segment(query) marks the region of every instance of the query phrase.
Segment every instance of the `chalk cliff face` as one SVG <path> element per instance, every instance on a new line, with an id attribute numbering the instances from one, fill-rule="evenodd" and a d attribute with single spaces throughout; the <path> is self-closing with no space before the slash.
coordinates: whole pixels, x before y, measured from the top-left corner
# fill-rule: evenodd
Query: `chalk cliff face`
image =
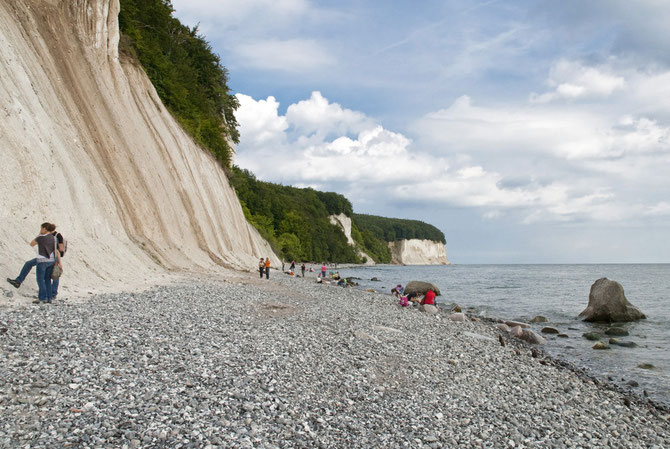
<path id="1" fill-rule="evenodd" d="M 37 235 L 41 221 L 52 221 L 69 240 L 69 251 L 65 258 L 64 285 L 82 292 L 95 287 L 129 287 L 137 280 L 149 281 L 170 270 L 212 270 L 218 267 L 253 268 L 259 256 L 279 259 L 245 219 L 238 200 L 219 165 L 184 132 L 162 104 L 146 74 L 134 62 L 119 56 L 118 0 L 3 0 L 0 6 L 0 145 L 3 154 L 0 166 L 1 221 L 0 231 L 1 269 L 6 276 L 15 277 L 22 263 L 36 254 L 27 243 Z M 26 285 L 36 284 L 32 277 Z"/>
<path id="2" fill-rule="evenodd" d="M 391 251 L 392 259 L 392 264 L 411 265 L 449 265 L 450 263 L 447 258 L 446 247 L 443 243 L 429 240 L 410 239 L 393 242 L 389 242 L 389 247 Z"/>
<path id="3" fill-rule="evenodd" d="M 329 218 L 331 223 L 335 225 L 340 227 L 343 231 L 347 239 L 349 245 L 354 246 L 356 245 L 352 237 L 351 231 L 352 227 L 352 223 L 351 218 L 342 213 L 338 215 L 331 215 Z M 375 265 L 374 261 L 369 255 L 362 251 L 358 249 L 358 255 L 361 259 L 367 261 L 363 264 L 368 265 Z"/>

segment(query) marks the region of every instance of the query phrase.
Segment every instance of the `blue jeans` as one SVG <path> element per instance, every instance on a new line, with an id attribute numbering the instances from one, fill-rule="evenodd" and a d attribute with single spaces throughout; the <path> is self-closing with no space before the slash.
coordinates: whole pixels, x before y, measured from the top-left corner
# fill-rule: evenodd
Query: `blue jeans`
<path id="1" fill-rule="evenodd" d="M 38 291 L 38 299 L 41 301 L 52 301 L 52 283 L 51 276 L 54 266 L 54 262 L 42 262 L 36 264 L 37 277 Z"/>
<path id="2" fill-rule="evenodd" d="M 37 259 L 35 258 L 25 262 L 25 263 L 18 277 L 14 278 L 17 282 L 22 283 L 28 275 L 32 269 L 37 263 Z"/>

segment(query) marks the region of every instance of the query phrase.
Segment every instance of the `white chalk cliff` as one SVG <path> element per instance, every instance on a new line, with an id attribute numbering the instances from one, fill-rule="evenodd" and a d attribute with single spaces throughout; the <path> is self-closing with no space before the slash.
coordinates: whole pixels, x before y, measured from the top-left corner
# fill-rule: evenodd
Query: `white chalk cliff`
<path id="1" fill-rule="evenodd" d="M 353 239 L 351 230 L 352 228 L 352 222 L 351 218 L 347 216 L 343 213 L 337 215 L 331 215 L 329 218 L 331 223 L 335 225 L 340 227 L 345 235 L 350 246 L 356 246 L 355 242 Z M 359 249 L 358 252 L 358 256 L 362 259 L 360 260 L 365 260 L 365 265 L 375 265 L 374 260 L 366 253 Z"/>
<path id="2" fill-rule="evenodd" d="M 278 259 L 269 246 L 246 221 L 239 202 L 219 164 L 208 153 L 196 145 L 164 107 L 147 76 L 137 63 L 119 55 L 118 0 L 1 0 L 0 7 L 0 146 L 2 153 L 0 168 L 1 219 L 0 236 L 2 275 L 16 277 L 23 262 L 36 254 L 27 243 L 37 235 L 41 221 L 52 221 L 70 241 L 65 261 L 64 288 L 80 294 L 101 286 L 110 288 L 129 287 L 141 281 L 151 282 L 170 270 L 205 271 L 221 268 L 252 269 L 260 256 Z M 34 271 L 22 292 L 35 286 Z"/>
<path id="3" fill-rule="evenodd" d="M 416 239 L 410 239 L 393 242 L 389 242 L 393 264 L 410 265 L 449 265 L 450 263 L 447 257 L 445 244 L 436 241 Z"/>

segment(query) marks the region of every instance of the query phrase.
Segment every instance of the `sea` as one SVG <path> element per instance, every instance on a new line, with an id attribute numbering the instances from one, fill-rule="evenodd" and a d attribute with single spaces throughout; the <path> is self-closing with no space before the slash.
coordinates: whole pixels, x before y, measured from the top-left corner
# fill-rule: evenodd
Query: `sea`
<path id="1" fill-rule="evenodd" d="M 592 375 L 615 383 L 638 394 L 647 393 L 651 399 L 666 407 L 670 406 L 670 264 L 578 264 L 572 265 L 459 265 L 437 266 L 396 266 L 388 265 L 344 267 L 337 269 L 343 277 L 357 276 L 358 288 L 387 292 L 398 283 L 404 285 L 412 280 L 428 281 L 437 285 L 442 291 L 437 303 L 447 304 L 456 303 L 466 312 L 485 317 L 528 321 L 538 315 L 546 317 L 549 323 L 532 325 L 538 333 L 544 325 L 554 327 L 570 337 L 561 338 L 544 334 L 548 341 L 543 350 L 552 356 L 572 363 Z M 591 285 L 603 276 L 623 285 L 626 298 L 646 315 L 647 319 L 619 325 L 629 331 L 629 336 L 615 338 L 634 342 L 639 346 L 630 348 L 611 345 L 609 350 L 593 350 L 594 342 L 582 337 L 585 332 L 603 332 L 610 326 L 583 322 L 577 315 L 586 308 Z M 651 364 L 652 368 L 641 368 L 645 364 Z M 631 381 L 636 382 L 639 386 L 628 385 Z"/>

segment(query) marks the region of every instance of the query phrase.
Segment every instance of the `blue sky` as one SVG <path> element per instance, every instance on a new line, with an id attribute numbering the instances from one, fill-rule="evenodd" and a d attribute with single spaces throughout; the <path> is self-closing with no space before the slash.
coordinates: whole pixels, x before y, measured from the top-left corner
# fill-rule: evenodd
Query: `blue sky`
<path id="1" fill-rule="evenodd" d="M 172 0 L 178 18 L 191 26 L 197 24 L 230 72 L 230 86 L 238 96 L 241 139 L 235 162 L 264 180 L 340 192 L 351 200 L 356 212 L 423 220 L 439 227 L 446 234 L 448 255 L 454 263 L 595 263 L 670 262 L 670 27 L 670 4 L 656 0 L 528 1 L 433 1 L 415 2 L 274 0 Z"/>

